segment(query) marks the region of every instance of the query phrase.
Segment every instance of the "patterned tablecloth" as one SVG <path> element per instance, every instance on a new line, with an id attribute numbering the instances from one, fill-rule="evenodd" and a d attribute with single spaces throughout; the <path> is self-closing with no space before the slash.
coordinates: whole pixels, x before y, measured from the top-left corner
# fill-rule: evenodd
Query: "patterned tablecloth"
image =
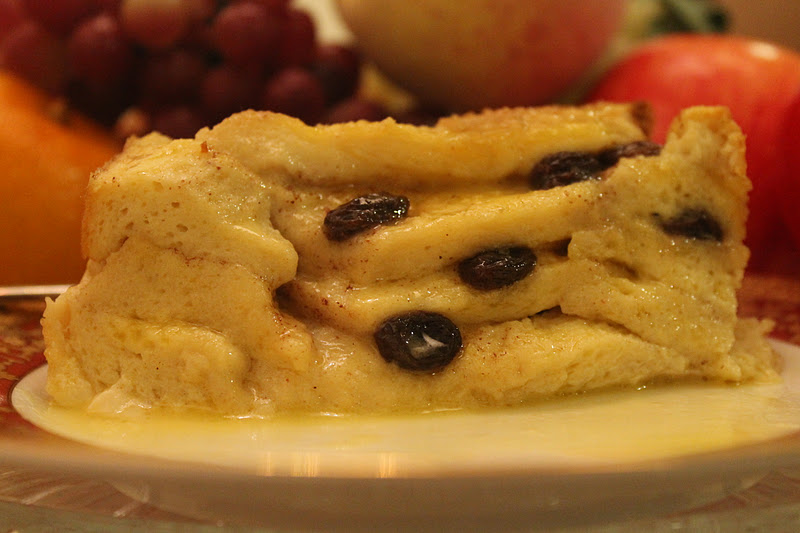
<path id="1" fill-rule="evenodd" d="M 155 528 L 160 531 L 218 531 L 216 526 L 186 519 L 128 498 L 103 481 L 72 478 L 58 475 L 51 476 L 5 467 L 0 458 L 0 532 L 5 525 L 22 533 L 42 530 L 44 524 L 59 524 L 65 527 L 92 524 L 91 531 L 147 531 Z M 718 529 L 736 531 L 755 530 L 800 531 L 800 472 L 774 472 L 755 485 L 702 508 L 651 520 L 600 525 L 591 531 L 674 531 Z M 42 301 L 0 301 L 0 302 L 0 432 L 34 430 L 9 405 L 9 395 L 15 383 L 30 371 L 44 363 L 39 321 L 43 307 Z M 800 346 L 800 277 L 749 274 L 740 292 L 740 314 L 745 315 L 775 320 L 774 337 Z"/>

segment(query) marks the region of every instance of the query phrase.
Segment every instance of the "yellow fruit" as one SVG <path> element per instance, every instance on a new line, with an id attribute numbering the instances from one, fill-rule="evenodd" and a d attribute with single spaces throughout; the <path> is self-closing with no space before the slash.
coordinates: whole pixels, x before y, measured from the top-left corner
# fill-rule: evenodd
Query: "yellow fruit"
<path id="1" fill-rule="evenodd" d="M 625 0 L 431 0 L 412 2 L 405 0 L 336 0 L 343 20 L 352 32 L 363 55 L 393 81 L 413 94 L 421 101 L 447 111 L 479 110 L 488 107 L 537 105 L 553 101 L 580 80 L 603 54 L 623 22 L 626 5 Z"/>
<path id="2" fill-rule="evenodd" d="M 0 253 L 3 259 L 0 265 L 0 285 L 54 283 L 70 283 L 79 280 L 84 268 L 80 244 L 80 229 L 83 206 L 83 193 L 91 172 L 114 155 L 121 148 L 110 133 L 78 114 L 67 109 L 64 103 L 11 74 L 0 72 Z"/>

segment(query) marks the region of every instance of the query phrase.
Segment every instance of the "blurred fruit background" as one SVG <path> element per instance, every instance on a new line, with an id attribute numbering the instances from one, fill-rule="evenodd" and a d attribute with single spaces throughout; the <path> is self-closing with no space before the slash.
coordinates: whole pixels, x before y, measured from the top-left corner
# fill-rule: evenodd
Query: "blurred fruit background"
<path id="1" fill-rule="evenodd" d="M 82 195 L 89 173 L 115 154 L 120 145 L 108 132 L 19 77 L 0 71 L 0 186 L 0 203 L 2 207 L 0 218 L 0 248 L 3 258 L 0 267 L 0 284 L 20 284 L 79 280 L 85 266 L 80 253 L 80 228 L 83 203 Z"/>
<path id="2" fill-rule="evenodd" d="M 740 0 L 439 0 L 0 0 L 0 161 L 3 165 L 0 175 L 0 244 L 6 257 L 0 267 L 0 284 L 64 283 L 77 281 L 83 269 L 79 241 L 82 192 L 90 172 L 118 151 L 126 137 L 157 130 L 172 136 L 188 136 L 236 111 L 251 108 L 284 112 L 311 124 L 391 117 L 402 122 L 430 124 L 443 114 L 487 107 L 640 99 L 651 101 L 657 114 L 656 138 L 681 106 L 697 104 L 727 104 L 748 136 L 748 159 L 753 187 L 748 243 L 753 251 L 751 269 L 800 276 L 800 181 L 794 132 L 800 101 L 800 6 L 797 0 L 746 1 Z"/>

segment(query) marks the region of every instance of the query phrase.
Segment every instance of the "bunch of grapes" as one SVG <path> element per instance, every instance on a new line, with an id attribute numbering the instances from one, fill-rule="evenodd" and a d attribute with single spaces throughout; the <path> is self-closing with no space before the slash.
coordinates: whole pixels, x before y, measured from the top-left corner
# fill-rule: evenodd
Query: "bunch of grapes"
<path id="1" fill-rule="evenodd" d="M 125 137 L 154 130 L 176 137 L 193 136 L 198 128 L 213 124 L 232 113 L 246 109 L 270 110 L 292 115 L 310 124 L 362 119 L 377 120 L 387 115 L 380 105 L 360 99 L 356 93 L 362 64 L 354 48 L 318 43 L 313 18 L 286 0 L 0 0 L 0 67 L 21 76 L 53 94 L 64 96 L 68 103 Z"/>

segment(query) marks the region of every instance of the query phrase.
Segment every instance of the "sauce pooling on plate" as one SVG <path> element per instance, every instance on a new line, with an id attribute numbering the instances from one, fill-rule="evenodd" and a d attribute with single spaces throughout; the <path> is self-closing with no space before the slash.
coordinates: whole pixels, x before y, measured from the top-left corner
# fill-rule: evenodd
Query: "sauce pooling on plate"
<path id="1" fill-rule="evenodd" d="M 178 415 L 133 407 L 115 416 L 91 415 L 84 411 L 55 406 L 44 389 L 46 368 L 41 368 L 18 383 L 12 398 L 14 407 L 27 419 L 44 430 L 84 443 L 117 451 L 180 461 L 186 461 L 278 475 L 338 475 L 379 477 L 481 470 L 485 472 L 511 467 L 516 471 L 557 467 L 587 468 L 629 464 L 725 450 L 738 446 L 758 443 L 800 431 L 800 348 L 781 344 L 781 352 L 788 357 L 784 384 L 729 386 L 694 384 L 650 387 L 636 391 L 611 391 L 570 397 L 512 410 L 453 411 L 413 415 L 281 416 L 263 419 L 231 419 L 212 414 Z"/>

